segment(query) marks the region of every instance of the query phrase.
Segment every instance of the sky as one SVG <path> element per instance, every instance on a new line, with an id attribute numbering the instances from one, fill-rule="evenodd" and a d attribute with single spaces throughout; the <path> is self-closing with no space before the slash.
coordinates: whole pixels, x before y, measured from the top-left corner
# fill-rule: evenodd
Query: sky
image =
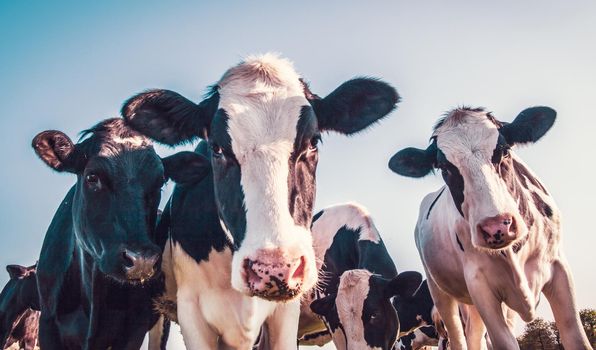
<path id="1" fill-rule="evenodd" d="M 74 175 L 54 173 L 37 158 L 29 144 L 36 133 L 48 129 L 58 129 L 75 138 L 80 131 L 105 118 L 117 116 L 123 100 L 147 88 L 169 88 L 198 102 L 207 86 L 217 81 L 223 72 L 249 54 L 276 51 L 292 60 L 300 73 L 310 82 L 312 91 L 323 96 L 348 79 L 362 75 L 379 77 L 395 86 L 403 98 L 396 111 L 376 127 L 355 136 L 324 135 L 318 170 L 317 208 L 353 200 L 368 207 L 399 270 L 423 270 L 412 238 L 419 204 L 424 195 L 443 185 L 439 175 L 416 179 L 400 177 L 387 168 L 387 160 L 397 151 L 408 146 L 425 147 L 435 121 L 446 111 L 461 105 L 486 106 L 499 120 L 510 121 L 524 108 L 536 105 L 549 105 L 558 111 L 557 123 L 539 143 L 516 150 L 539 176 L 556 200 L 563 215 L 563 248 L 575 277 L 578 307 L 595 307 L 596 233 L 592 224 L 596 188 L 593 184 L 596 163 L 590 157 L 596 123 L 592 106 L 596 93 L 596 3 L 592 1 L 512 1 L 487 2 L 467 1 L 284 1 L 218 2 L 146 1 L 57 2 L 33 1 L 0 1 L 0 149 L 6 150 L 0 173 L 0 264 L 33 264 L 37 259 L 46 229 L 67 189 L 76 181 Z M 539 316 L 552 318 L 545 300 L 540 304 Z M 182 348 L 179 337 L 174 335 L 170 349 Z M 159 147 L 160 154 L 169 155 L 175 150 Z M 173 186 L 169 184 L 164 191 L 164 203 Z M 8 274 L 0 275 L 0 284 L 8 280 Z"/>

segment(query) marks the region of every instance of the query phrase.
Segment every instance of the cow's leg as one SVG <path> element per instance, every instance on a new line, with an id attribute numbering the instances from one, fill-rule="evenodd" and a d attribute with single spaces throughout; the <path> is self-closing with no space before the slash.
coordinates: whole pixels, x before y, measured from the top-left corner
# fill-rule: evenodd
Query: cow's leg
<path id="1" fill-rule="evenodd" d="M 458 304 L 456 300 L 444 292 L 435 284 L 431 277 L 427 279 L 430 292 L 436 307 L 445 325 L 445 327 L 449 336 L 450 347 L 454 350 L 462 350 L 466 348 L 464 333 L 459 313 Z M 428 272 L 426 276 L 430 276 Z"/>
<path id="2" fill-rule="evenodd" d="M 272 315 L 266 320 L 267 328 L 267 333 L 269 336 L 269 343 L 271 347 L 271 350 L 297 349 L 297 339 L 300 310 L 300 303 L 299 300 L 277 305 Z"/>
<path id="3" fill-rule="evenodd" d="M 170 321 L 166 319 L 163 315 L 160 315 L 157 322 L 155 324 L 150 330 L 149 333 L 148 346 L 148 350 L 165 350 L 165 343 L 164 339 L 167 340 L 168 334 L 164 334 L 166 329 L 169 333 L 169 323 Z"/>
<path id="4" fill-rule="evenodd" d="M 575 301 L 574 285 L 570 271 L 564 258 L 563 258 L 552 263 L 552 278 L 542 291 L 548 300 L 554 315 L 555 321 L 560 333 L 562 342 L 565 349 L 592 349 L 582 327 Z"/>
<path id="5" fill-rule="evenodd" d="M 188 286 L 179 286 L 177 293 L 177 316 L 186 348 L 190 350 L 217 350 L 217 341 L 218 335 L 210 326 L 203 317 L 199 304 L 198 295 Z"/>
<path id="6" fill-rule="evenodd" d="M 468 306 L 466 309 L 467 315 L 465 325 L 465 332 L 467 345 L 469 350 L 486 350 L 487 346 L 485 340 L 486 328 L 478 311 L 475 306 Z"/>
<path id="7" fill-rule="evenodd" d="M 42 312 L 39 322 L 39 342 L 40 348 L 44 349 L 53 350 L 59 350 L 64 349 L 58 328 L 53 317 L 44 317 Z"/>
<path id="8" fill-rule="evenodd" d="M 490 288 L 484 279 L 483 275 L 476 270 L 471 269 L 465 271 L 465 276 L 470 296 L 479 314 L 487 329 L 493 345 L 496 349 L 520 349 L 515 337 L 509 328 L 505 319 L 500 301 Z"/>

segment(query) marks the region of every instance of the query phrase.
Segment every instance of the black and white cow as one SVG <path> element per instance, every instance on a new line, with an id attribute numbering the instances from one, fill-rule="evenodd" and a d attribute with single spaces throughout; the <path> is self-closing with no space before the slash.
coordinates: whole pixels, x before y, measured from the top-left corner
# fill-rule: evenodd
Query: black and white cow
<path id="1" fill-rule="evenodd" d="M 455 349 L 469 348 L 478 349 L 484 337 L 485 325 L 495 349 L 519 349 L 518 344 L 502 309 L 502 304 L 518 313 L 526 323 L 534 318 L 540 293 L 544 293 L 550 303 L 565 349 L 590 349 L 578 316 L 571 273 L 560 247 L 560 215 L 553 199 L 538 179 L 513 151 L 515 145 L 536 142 L 550 129 L 555 120 L 556 112 L 549 107 L 533 107 L 523 111 L 510 123 L 500 122 L 484 109 L 458 108 L 450 112 L 435 126 L 430 146 L 426 150 L 409 148 L 400 151 L 391 158 L 388 166 L 398 174 L 411 177 L 422 177 L 439 168 L 447 186 L 426 196 L 422 202 L 415 232 L 416 242 L 427 276 L 430 291 L 448 330 L 450 345 Z M 466 333 L 465 340 L 458 310 L 458 302 L 471 304 L 469 321 L 472 331 Z"/>
<path id="2" fill-rule="evenodd" d="M 352 203 L 326 208 L 315 215 L 312 227 L 313 242 L 320 272 L 319 282 L 316 289 L 303 297 L 299 337 L 304 343 L 315 334 L 323 335 L 322 330 L 327 328 L 337 349 L 391 349 L 397 339 L 400 327 L 398 316 L 391 303 L 391 298 L 397 295 L 405 297 L 410 296 L 420 285 L 422 278 L 418 272 L 404 272 L 398 275 L 394 264 L 368 211 L 362 206 Z"/>
<path id="3" fill-rule="evenodd" d="M 172 91 L 152 90 L 133 97 L 125 103 L 121 113 L 139 131 L 163 143 L 175 145 L 202 138 L 208 141 L 213 176 L 193 187 L 178 187 L 171 198 L 168 217 L 170 238 L 164 259 L 168 299 L 177 301 L 177 316 L 187 348 L 193 349 L 213 349 L 220 343 L 235 349 L 250 349 L 263 323 L 267 323 L 272 347 L 282 349 L 295 347 L 299 308 L 298 298 L 316 283 L 317 274 L 310 230 L 315 189 L 315 174 L 318 158 L 318 142 L 323 131 L 334 131 L 344 134 L 353 134 L 376 122 L 393 110 L 398 100 L 397 92 L 386 83 L 374 79 L 360 78 L 348 81 L 324 98 L 313 95 L 288 60 L 269 54 L 249 58 L 228 70 L 204 100 L 197 104 Z"/>
<path id="4" fill-rule="evenodd" d="M 393 300 L 393 305 L 398 313 L 400 321 L 400 337 L 395 347 L 396 350 L 402 350 L 417 349 L 426 346 L 439 346 L 440 349 L 444 349 L 447 342 L 447 335 L 444 329 L 443 323 L 434 304 L 429 290 L 427 281 L 425 279 L 413 295 L 404 297 L 396 296 Z"/>
<path id="5" fill-rule="evenodd" d="M 434 325 L 427 325 L 418 328 L 400 337 L 395 345 L 394 350 L 417 350 L 427 346 L 437 346 L 441 350 L 446 350 L 446 338 L 441 339 Z"/>
<path id="6" fill-rule="evenodd" d="M 17 265 L 7 265 L 6 269 L 9 273 L 10 279 L 0 294 L 0 343 L 3 349 L 9 348 L 16 345 L 20 349 L 29 350 L 33 350 L 37 344 L 39 319 L 39 302 L 38 291 L 36 281 L 36 264 L 28 267 Z"/>
<path id="7" fill-rule="evenodd" d="M 35 137 L 32 144 L 37 155 L 54 170 L 76 174 L 76 183 L 68 192 L 58 209 L 46 234 L 38 263 L 37 274 L 41 311 L 39 335 L 41 348 L 45 350 L 58 349 L 139 349 L 145 335 L 156 319 L 151 298 L 163 288 L 155 273 L 161 249 L 153 240 L 157 209 L 163 184 L 169 177 L 178 181 L 191 181 L 207 174 L 206 160 L 191 152 L 184 152 L 162 159 L 155 152 L 149 139 L 128 127 L 122 119 L 107 119 L 83 133 L 83 140 L 75 145 L 63 132 L 46 130 Z"/>

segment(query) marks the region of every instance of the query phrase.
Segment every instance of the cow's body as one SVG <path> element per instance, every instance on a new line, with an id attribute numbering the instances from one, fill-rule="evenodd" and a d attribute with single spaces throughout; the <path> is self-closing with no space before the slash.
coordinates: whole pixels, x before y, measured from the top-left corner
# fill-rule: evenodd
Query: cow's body
<path id="1" fill-rule="evenodd" d="M 312 228 L 315 253 L 318 259 L 319 282 L 315 290 L 304 297 L 302 302 L 299 337 L 303 343 L 313 343 L 313 335 L 318 335 L 319 345 L 328 339 L 323 332 L 326 327 L 338 349 L 367 348 L 389 349 L 393 344 L 399 331 L 399 322 L 390 302 L 391 297 L 399 292 L 389 291 L 389 287 L 384 286 L 382 281 L 400 280 L 395 266 L 368 211 L 358 204 L 344 204 L 327 208 L 316 214 Z M 418 287 L 419 280 L 413 286 L 412 291 Z M 311 303 L 318 316 L 310 309 Z"/>
<path id="2" fill-rule="evenodd" d="M 198 105 L 169 90 L 152 90 L 133 97 L 126 102 L 122 110 L 123 116 L 141 132 L 163 143 L 174 145 L 200 138 L 207 139 L 210 150 L 203 152 L 211 158 L 212 177 L 200 183 L 175 190 L 162 221 L 169 223 L 169 238 L 163 266 L 166 277 L 166 299 L 177 304 L 177 315 L 187 349 L 250 349 L 264 323 L 269 337 L 263 343 L 275 349 L 289 349 L 295 347 L 299 310 L 299 297 L 316 283 L 317 273 L 310 229 L 316 184 L 315 172 L 318 160 L 317 142 L 325 129 L 350 134 L 363 129 L 383 117 L 393 109 L 398 100 L 396 91 L 386 84 L 372 79 L 356 79 L 345 83 L 324 99 L 312 94 L 288 60 L 269 54 L 250 58 L 229 69 L 212 89 L 207 98 Z"/>
<path id="3" fill-rule="evenodd" d="M 431 293 L 448 331 L 450 344 L 455 350 L 467 347 L 476 349 L 484 346 L 485 324 L 495 349 L 514 349 L 519 347 L 513 334 L 509 309 L 515 311 L 525 321 L 533 320 L 540 293 L 544 293 L 551 304 L 565 347 L 571 349 L 589 348 L 578 319 L 570 271 L 560 248 L 559 212 L 551 196 L 533 173 L 510 149 L 514 144 L 533 142 L 545 134 L 554 121 L 554 111 L 543 106 L 524 110 L 513 123 L 501 123 L 482 109 L 459 108 L 451 112 L 436 127 L 431 146 L 425 151 L 409 148 L 395 155 L 389 166 L 401 175 L 422 177 L 434 167 L 441 169 L 447 186 L 426 196 L 422 202 L 415 232 L 416 243 L 426 272 Z M 465 338 L 458 310 L 458 302 L 470 304 Z"/>
<path id="4" fill-rule="evenodd" d="M 8 348 L 16 346 L 20 349 L 29 350 L 33 350 L 38 342 L 39 310 L 39 302 L 38 291 L 36 281 L 36 265 L 27 267 L 16 265 L 8 265 L 7 267 L 10 277 L 9 281 L 0 294 L 0 343 L 4 348 Z"/>
<path id="5" fill-rule="evenodd" d="M 197 155 L 182 153 L 163 159 L 158 157 L 148 139 L 128 128 L 122 119 L 107 119 L 86 132 L 87 138 L 76 144 L 60 131 L 48 131 L 38 134 L 32 143 L 36 153 L 53 169 L 77 174 L 77 183 L 69 190 L 58 209 L 44 239 L 37 268 L 37 283 L 39 290 L 41 313 L 39 338 L 43 350 L 90 349 L 139 349 L 146 333 L 156 321 L 158 316 L 153 309 L 152 299 L 163 290 L 161 281 L 155 278 L 155 265 L 159 258 L 161 249 L 153 241 L 156 214 L 162 186 L 169 177 L 182 179 L 176 169 L 181 162 L 186 168 L 204 160 Z"/>

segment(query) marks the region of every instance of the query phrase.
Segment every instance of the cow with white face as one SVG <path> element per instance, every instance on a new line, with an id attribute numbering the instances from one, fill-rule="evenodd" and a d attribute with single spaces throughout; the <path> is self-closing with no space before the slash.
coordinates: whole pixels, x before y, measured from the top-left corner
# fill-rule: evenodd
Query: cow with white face
<path id="1" fill-rule="evenodd" d="M 321 345 L 327 341 L 330 336 L 338 350 L 361 349 L 392 349 L 400 329 L 400 323 L 396 312 L 391 303 L 392 297 L 410 298 L 422 281 L 421 273 L 408 271 L 399 274 L 368 211 L 360 205 L 353 203 L 347 203 L 326 208 L 315 215 L 312 227 L 313 241 L 320 276 L 317 288 L 303 297 L 299 333 L 301 344 L 312 344 Z M 313 335 L 320 336 L 313 339 Z"/>
<path id="2" fill-rule="evenodd" d="M 194 187 L 184 186 L 176 189 L 162 220 L 167 222 L 165 232 L 169 232 L 169 242 L 164 257 L 167 297 L 178 302 L 177 316 L 187 347 L 191 349 L 214 349 L 218 343 L 234 349 L 249 349 L 256 338 L 262 325 L 266 321 L 271 347 L 278 349 L 295 348 L 299 306 L 299 297 L 317 282 L 317 274 L 310 230 L 315 189 L 315 174 L 318 158 L 318 142 L 324 130 L 352 134 L 364 129 L 393 111 L 399 97 L 392 87 L 376 79 L 360 78 L 347 81 L 324 99 L 312 94 L 289 61 L 269 54 L 249 58 L 227 71 L 205 100 L 196 104 L 174 92 L 166 90 L 152 90 L 133 97 L 125 103 L 121 113 L 137 130 L 158 141 L 170 145 L 180 144 L 200 138 L 207 140 L 209 147 L 202 152 L 211 159 L 212 176 Z"/>
<path id="3" fill-rule="evenodd" d="M 452 349 L 468 348 L 479 349 L 486 328 L 495 349 L 519 349 L 518 344 L 504 315 L 513 309 L 526 323 L 534 318 L 540 293 L 544 293 L 550 303 L 565 349 L 590 349 L 589 344 L 581 326 L 576 306 L 572 278 L 565 258 L 560 248 L 560 215 L 553 199 L 539 180 L 512 150 L 515 145 L 533 143 L 542 137 L 554 124 L 556 112 L 549 107 L 533 107 L 523 111 L 510 123 L 500 122 L 483 109 L 458 108 L 448 113 L 435 127 L 430 146 L 426 150 L 411 148 L 404 149 L 390 158 L 389 167 L 396 173 L 411 177 L 423 177 L 435 169 L 440 169 L 446 184 L 443 188 L 426 196 L 422 202 L 415 232 L 416 243 L 426 272 L 432 297 L 445 323 Z M 458 310 L 458 301 L 472 305 L 468 319 L 473 330 L 464 336 Z"/>

